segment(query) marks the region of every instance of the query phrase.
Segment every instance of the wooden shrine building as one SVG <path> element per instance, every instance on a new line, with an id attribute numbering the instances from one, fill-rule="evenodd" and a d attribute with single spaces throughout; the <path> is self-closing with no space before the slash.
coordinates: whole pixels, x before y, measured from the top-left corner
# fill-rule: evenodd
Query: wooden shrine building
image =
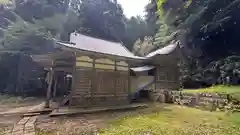
<path id="1" fill-rule="evenodd" d="M 90 37 L 80 34 L 72 33 L 70 37 L 70 43 L 58 42 L 57 41 L 58 51 L 48 55 L 40 56 L 33 56 L 37 62 L 37 59 L 40 63 L 45 61 L 45 67 L 48 60 L 49 69 L 51 69 L 48 79 L 49 80 L 48 99 L 50 100 L 53 94 L 52 93 L 56 93 L 56 88 L 52 91 L 52 85 L 56 84 L 57 80 L 53 81 L 56 77 L 59 72 L 66 72 L 72 75 L 72 86 L 68 97 L 70 106 L 86 107 L 107 106 L 128 104 L 129 102 L 128 97 L 130 92 L 130 67 L 131 67 L 144 60 L 145 58 L 135 56 L 129 51 L 120 43 L 112 42 Z M 50 64 L 49 60 L 52 60 L 52 64 Z"/>
<path id="2" fill-rule="evenodd" d="M 129 51 L 120 43 L 112 42 L 99 39 L 76 33 L 72 33 L 70 36 L 70 42 L 56 42 L 56 51 L 49 54 L 31 56 L 33 59 L 41 64 L 50 71 L 47 78 L 48 82 L 47 100 L 47 104 L 49 104 L 50 99 L 54 98 L 58 90 L 59 80 L 67 75 L 72 77 L 71 87 L 64 87 L 68 90 L 68 95 L 66 98 L 70 106 L 76 106 L 85 108 L 90 107 L 113 106 L 129 104 L 130 103 L 129 94 L 134 91 L 138 88 L 134 86 L 139 84 L 131 75 L 132 73 L 147 72 L 152 71 L 152 77 L 147 77 L 151 79 L 152 83 L 145 83 L 151 85 L 154 91 L 167 90 L 176 90 L 180 87 L 178 77 L 179 76 L 177 64 L 179 59 L 178 54 L 178 45 L 174 44 L 168 46 L 162 49 L 160 49 L 151 53 L 145 57 L 139 57 L 134 55 Z M 146 81 L 148 79 L 142 79 Z"/>

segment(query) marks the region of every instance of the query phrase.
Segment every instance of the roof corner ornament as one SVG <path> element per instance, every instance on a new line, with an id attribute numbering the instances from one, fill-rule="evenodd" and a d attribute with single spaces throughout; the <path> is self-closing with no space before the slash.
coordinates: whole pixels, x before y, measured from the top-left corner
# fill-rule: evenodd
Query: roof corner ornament
<path id="1" fill-rule="evenodd" d="M 180 41 L 179 39 L 178 41 L 176 41 L 177 46 L 180 46 L 178 47 L 183 48 L 183 46 Z"/>
<path id="2" fill-rule="evenodd" d="M 76 30 L 73 32 L 76 37 L 78 34 Z"/>

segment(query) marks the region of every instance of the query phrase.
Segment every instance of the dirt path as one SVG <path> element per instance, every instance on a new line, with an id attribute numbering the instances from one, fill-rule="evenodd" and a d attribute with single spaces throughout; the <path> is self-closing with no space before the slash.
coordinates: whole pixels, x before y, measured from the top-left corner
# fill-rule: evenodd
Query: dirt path
<path id="1" fill-rule="evenodd" d="M 50 118 L 46 116 L 39 116 L 36 126 L 37 130 L 43 132 L 47 133 L 49 132 L 53 132 L 59 135 L 76 134 L 93 134 L 97 132 L 97 127 L 95 122 L 90 120 L 84 116 L 66 117 L 62 117 Z"/>
<path id="2" fill-rule="evenodd" d="M 96 134 L 96 135 L 99 130 L 99 129 L 106 128 L 108 125 L 110 120 L 112 120 L 120 118 L 124 116 L 127 116 L 133 112 L 131 111 L 127 111 L 125 112 L 108 112 L 93 114 L 76 115 L 70 116 L 49 117 L 43 115 L 38 117 L 38 119 L 36 123 L 36 127 L 37 131 L 40 131 L 47 134 L 48 133 L 52 133 L 58 135 L 78 134 Z"/>
<path id="3" fill-rule="evenodd" d="M 35 135 L 35 124 L 37 117 L 38 116 L 35 116 L 31 117 L 25 117 L 20 120 L 14 127 L 12 131 L 12 135 Z"/>
<path id="4" fill-rule="evenodd" d="M 0 115 L 4 115 L 17 114 L 25 113 L 31 111 L 35 111 L 40 110 L 44 108 L 44 102 L 41 103 L 37 105 L 34 105 L 21 107 L 11 108 L 7 109 L 7 111 L 4 111 L 0 112 Z"/>
<path id="5" fill-rule="evenodd" d="M 23 114 L 30 111 L 35 111 L 40 110 L 44 107 L 44 103 L 42 101 L 38 100 L 33 100 L 35 101 L 31 101 L 22 103 L 8 103 L 0 104 L 0 135 L 9 135 L 14 126 L 21 118 L 21 114 Z"/>

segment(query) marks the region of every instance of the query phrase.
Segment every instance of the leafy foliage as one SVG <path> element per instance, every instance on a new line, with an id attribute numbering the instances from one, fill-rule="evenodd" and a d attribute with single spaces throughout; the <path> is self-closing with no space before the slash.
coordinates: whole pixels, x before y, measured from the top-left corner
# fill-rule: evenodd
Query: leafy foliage
<path id="1" fill-rule="evenodd" d="M 79 29 L 76 29 L 81 33 L 100 38 L 108 40 L 117 41 L 121 41 L 125 33 L 125 27 L 123 17 L 124 17 L 123 12 L 121 7 L 117 2 L 108 0 L 82 0 L 79 6 L 78 13 L 80 18 L 82 18 L 82 24 L 81 24 Z"/>
<path id="2" fill-rule="evenodd" d="M 67 16 L 60 14 L 56 14 L 52 17 L 45 18 L 41 20 L 36 20 L 34 24 L 37 25 L 38 25 L 43 28 L 48 32 L 50 32 L 50 34 L 54 37 L 58 37 L 58 39 L 60 38 L 60 34 L 63 33 L 64 29 L 64 27 L 63 27 L 66 20 L 65 21 L 66 17 Z"/>
<path id="3" fill-rule="evenodd" d="M 226 58 L 216 61 L 214 61 L 210 63 L 205 67 L 203 68 L 199 66 L 200 67 L 196 67 L 196 64 L 192 62 L 192 67 L 189 65 L 184 66 L 189 68 L 184 70 L 186 70 L 184 75 L 182 78 L 182 79 L 187 87 L 187 81 L 200 82 L 202 86 L 209 86 L 215 84 L 229 84 L 236 85 L 240 83 L 240 68 L 239 63 L 240 59 L 239 56 L 230 56 Z M 195 71 L 193 72 L 188 72 L 190 71 Z M 183 67 L 182 70 L 184 69 Z"/>
<path id="4" fill-rule="evenodd" d="M 40 0 L 42 1 L 36 0 L 25 0 L 27 1 L 19 0 L 15 0 L 15 12 L 19 15 L 26 21 L 32 22 L 36 19 L 42 19 L 46 17 L 50 17 L 54 15 L 56 13 L 65 13 L 68 8 L 69 0 Z"/>
<path id="5" fill-rule="evenodd" d="M 8 4 L 10 1 L 11 0 L 0 0 L 0 4 Z"/>
<path id="6" fill-rule="evenodd" d="M 133 49 L 134 43 L 134 42 L 138 40 L 138 39 L 143 40 L 145 36 L 149 35 L 150 31 L 147 23 L 144 19 L 139 16 L 135 17 L 131 17 L 130 19 L 126 19 L 126 32 L 125 36 L 126 35 L 124 39 L 124 43 L 125 43 L 130 47 L 127 47 L 131 50 Z"/>
<path id="7" fill-rule="evenodd" d="M 50 34 L 47 33 L 44 28 L 30 23 L 27 23 L 23 21 L 18 21 L 20 22 L 17 22 L 13 25 L 8 28 L 4 36 L 4 40 L 3 44 L 4 48 L 8 50 L 12 50 L 22 52 L 35 53 L 39 53 L 39 51 L 43 52 L 53 48 L 53 42 Z"/>
<path id="8" fill-rule="evenodd" d="M 143 41 L 140 39 L 138 39 L 135 43 L 133 47 L 133 53 L 136 55 L 140 56 L 144 56 L 151 52 L 154 48 L 155 49 L 154 45 L 153 44 L 153 38 L 151 37 L 145 37 Z"/>
<path id="9" fill-rule="evenodd" d="M 184 68 L 185 66 L 184 72 L 188 74 L 187 76 L 194 80 L 203 80 L 209 84 L 213 84 L 216 83 L 216 74 L 209 71 L 209 63 L 223 59 L 226 57 L 239 54 L 240 50 L 239 46 L 235 43 L 238 41 L 238 36 L 239 30 L 236 26 L 239 22 L 239 17 L 237 17 L 237 12 L 239 12 L 239 0 L 233 0 L 229 1 L 225 0 L 221 1 L 211 0 L 189 0 L 185 1 L 177 0 L 158 0 L 158 6 L 160 15 L 159 20 L 163 22 L 163 24 L 167 25 L 168 29 L 160 28 L 158 33 L 156 36 L 160 39 L 169 39 L 165 37 L 167 37 L 171 40 L 180 40 L 182 47 L 182 52 L 185 57 L 184 59 L 185 63 Z M 219 75 L 221 70 L 222 69 L 218 69 Z M 170 33 L 165 34 L 167 30 Z M 206 70 L 203 72 L 204 68 Z M 173 35 L 175 36 L 168 36 Z"/>
<path id="10" fill-rule="evenodd" d="M 152 0 L 146 5 L 145 10 L 146 14 L 145 18 L 146 16 L 146 21 L 148 25 L 148 28 L 149 34 L 145 36 L 154 36 L 159 26 L 159 23 L 158 25 L 157 21 L 159 17 L 157 11 L 158 11 L 157 8 L 157 0 Z"/>
<path id="11" fill-rule="evenodd" d="M 195 51 L 196 49 L 200 50 L 201 55 L 209 56 L 212 60 L 222 58 L 231 55 L 235 54 L 239 50 L 235 44 L 228 40 L 235 40 L 235 36 L 231 37 L 226 36 L 226 33 L 230 32 L 235 26 L 231 25 L 238 22 L 238 18 L 235 13 L 238 12 L 238 8 L 236 8 L 239 3 L 239 0 L 229 1 L 217 1 L 213 0 L 189 1 L 184 2 L 180 1 L 176 1 L 168 0 L 163 4 L 159 4 L 160 10 L 161 8 L 164 12 L 163 16 L 168 19 L 164 22 L 171 28 L 172 32 L 179 32 L 181 36 L 177 37 L 185 47 L 187 47 Z M 212 52 L 213 48 L 218 46 L 216 45 L 221 42 L 223 43 L 216 53 Z M 226 47 L 226 40 L 233 44 Z M 219 38 L 224 36 L 226 38 Z M 233 48 L 237 49 L 237 50 L 232 50 Z M 225 51 L 226 49 L 231 51 Z"/>

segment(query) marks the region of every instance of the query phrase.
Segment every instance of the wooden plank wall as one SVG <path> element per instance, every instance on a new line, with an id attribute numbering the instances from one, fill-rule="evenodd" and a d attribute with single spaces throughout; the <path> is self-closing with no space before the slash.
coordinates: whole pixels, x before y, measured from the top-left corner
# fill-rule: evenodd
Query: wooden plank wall
<path id="1" fill-rule="evenodd" d="M 112 105 L 123 104 L 128 103 L 128 97 L 129 91 L 128 87 L 129 81 L 129 68 L 127 63 L 122 61 L 118 62 L 109 59 L 95 58 L 91 58 L 87 56 L 78 56 L 76 59 L 76 64 L 75 83 L 75 87 L 72 93 L 72 105 L 75 106 L 91 107 L 96 106 L 101 106 Z"/>
<path id="2" fill-rule="evenodd" d="M 157 66 L 155 77 L 156 85 L 156 90 L 178 90 L 180 87 L 179 75 L 179 71 L 177 65 L 167 65 L 163 66 Z"/>

